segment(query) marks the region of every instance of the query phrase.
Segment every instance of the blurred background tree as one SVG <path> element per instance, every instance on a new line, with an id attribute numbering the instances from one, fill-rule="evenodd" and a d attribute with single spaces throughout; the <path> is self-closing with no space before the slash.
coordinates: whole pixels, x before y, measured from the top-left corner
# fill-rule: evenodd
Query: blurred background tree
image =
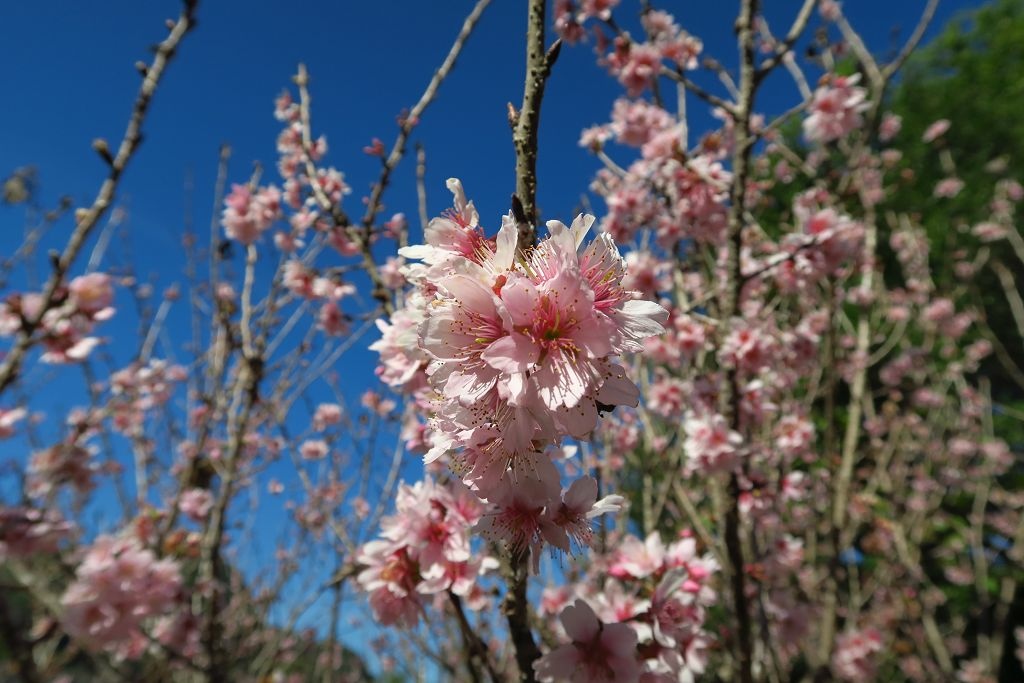
<path id="1" fill-rule="evenodd" d="M 996 0 L 951 21 L 937 38 L 913 55 L 892 94 L 889 109 L 903 117 L 900 146 L 907 166 L 914 174 L 888 201 L 889 208 L 918 214 L 933 244 L 932 260 L 940 291 L 955 288 L 952 254 L 959 248 L 976 252 L 982 247 L 967 221 L 987 214 L 994 183 L 999 176 L 1024 181 L 1024 43 L 1024 0 Z M 968 285 L 968 294 L 982 304 L 986 319 L 979 332 L 999 347 L 982 370 L 992 381 L 994 396 L 1004 403 L 1020 407 L 1024 394 L 1024 363 L 1020 352 L 1024 345 L 1002 285 L 993 267 L 984 267 Z M 953 199 L 936 199 L 933 194 L 934 185 L 951 174 L 942 158 L 947 151 L 956 162 L 956 175 L 965 183 L 962 191 Z M 1005 265 L 1016 283 L 1024 282 L 1024 265 L 1011 254 L 992 253 L 990 263 Z M 953 124 L 938 143 L 924 143 L 922 135 L 929 125 L 943 117 Z"/>

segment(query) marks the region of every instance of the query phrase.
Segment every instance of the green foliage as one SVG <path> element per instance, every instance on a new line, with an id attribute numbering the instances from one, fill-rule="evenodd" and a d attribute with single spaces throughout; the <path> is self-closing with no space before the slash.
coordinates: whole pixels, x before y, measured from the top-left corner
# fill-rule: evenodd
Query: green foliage
<path id="1" fill-rule="evenodd" d="M 888 199 L 888 208 L 918 215 L 933 245 L 931 256 L 940 291 L 954 285 L 953 255 L 959 248 L 974 253 L 981 246 L 969 232 L 973 223 L 988 215 L 994 182 L 1001 176 L 1024 181 L 1024 46 L 1024 0 L 997 0 L 951 21 L 942 34 L 910 58 L 900 82 L 893 89 L 888 108 L 903 118 L 903 129 L 895 144 L 904 152 L 904 164 L 915 175 Z M 988 325 L 1015 357 L 1024 344 L 1017 332 L 999 282 L 992 270 L 984 267 L 971 282 L 969 294 L 982 303 Z M 955 161 L 956 175 L 966 183 L 962 192 L 953 199 L 935 199 L 932 194 L 935 184 L 949 175 L 941 157 L 946 153 Z M 993 358 L 983 369 L 992 380 L 994 393 L 1004 399 L 1021 398 L 1020 388 L 1006 380 L 1004 371 Z M 920 137 L 930 124 L 944 117 L 953 125 L 938 144 L 927 144 Z M 1024 281 L 1024 267 L 1011 257 L 1004 260 L 1019 283 Z"/>

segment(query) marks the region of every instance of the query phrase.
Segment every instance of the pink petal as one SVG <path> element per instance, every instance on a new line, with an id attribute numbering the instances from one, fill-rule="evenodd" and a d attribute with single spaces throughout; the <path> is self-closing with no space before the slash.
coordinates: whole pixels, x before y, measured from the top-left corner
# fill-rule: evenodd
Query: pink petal
<path id="1" fill-rule="evenodd" d="M 539 356 L 538 350 L 529 338 L 516 332 L 492 342 L 482 354 L 481 358 L 494 368 L 504 373 L 521 373 L 529 369 L 537 360 Z"/>

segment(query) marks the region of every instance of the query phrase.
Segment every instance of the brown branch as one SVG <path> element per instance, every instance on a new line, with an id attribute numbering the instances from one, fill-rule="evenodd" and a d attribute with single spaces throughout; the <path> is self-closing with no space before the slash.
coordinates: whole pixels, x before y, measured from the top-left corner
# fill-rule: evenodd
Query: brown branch
<path id="1" fill-rule="evenodd" d="M 795 43 L 805 30 L 814 7 L 818 4 L 818 0 L 805 0 L 788 33 L 778 46 L 773 54 L 762 62 L 758 68 L 756 77 L 758 81 L 763 80 L 791 51 Z"/>
<path id="2" fill-rule="evenodd" d="M 491 0 L 479 0 L 464 21 L 460 31 L 441 65 L 435 72 L 430 82 L 418 101 L 400 123 L 400 130 L 388 156 L 383 162 L 379 179 L 372 188 L 366 212 L 361 222 L 364 234 L 364 239 L 368 241 L 377 213 L 382 209 L 381 199 L 390 179 L 390 175 L 403 157 L 410 133 L 418 123 L 419 118 L 433 100 L 441 84 L 451 71 L 462 49 Z"/>
<path id="3" fill-rule="evenodd" d="M 686 77 L 680 69 L 671 69 L 663 66 L 659 74 L 669 78 L 684 86 L 689 91 L 712 106 L 721 108 L 731 114 L 735 115 L 735 105 L 709 92 Z"/>
<path id="4" fill-rule="evenodd" d="M 233 497 L 252 416 L 259 401 L 259 387 L 264 371 L 264 338 L 253 341 L 251 328 L 252 312 L 252 291 L 258 252 L 254 245 L 249 245 L 241 301 L 241 319 L 239 324 L 241 335 L 242 353 L 234 386 L 232 412 L 234 416 L 228 427 L 229 442 L 218 496 L 210 515 L 200 546 L 199 582 L 210 592 L 204 601 L 200 638 L 207 658 L 205 672 L 207 680 L 212 682 L 225 680 L 230 663 L 229 654 L 223 650 L 220 599 L 222 593 L 217 573 L 221 566 L 220 559 L 228 508 Z"/>
<path id="5" fill-rule="evenodd" d="M 467 665 L 474 681 L 480 681 L 480 667 L 485 668 L 493 683 L 499 683 L 502 679 L 491 663 L 488 649 L 486 645 L 473 629 L 466 616 L 460 597 L 448 589 L 448 596 L 456 616 L 467 653 Z"/>
<path id="6" fill-rule="evenodd" d="M 864 69 L 869 82 L 876 94 L 880 94 L 887 79 L 883 74 L 877 62 L 868 49 L 860 36 L 850 25 L 844 16 L 840 15 L 836 22 L 843 37 Z"/>
<path id="7" fill-rule="evenodd" d="M 513 130 L 513 141 L 516 153 L 516 191 L 512 198 L 513 213 L 518 224 L 518 247 L 521 251 L 535 244 L 537 215 L 536 201 L 537 183 L 536 168 L 541 105 L 547 80 L 560 51 L 561 41 L 557 39 L 550 49 L 545 50 L 546 0 L 530 0 L 527 11 L 526 72 L 522 104 L 518 113 L 509 104 L 509 122 Z M 507 588 L 502 609 L 507 621 L 519 671 L 519 680 L 523 683 L 532 683 L 536 680 L 533 666 L 541 653 L 535 641 L 530 624 L 527 591 L 529 549 L 511 552 L 503 572 Z"/>
<path id="8" fill-rule="evenodd" d="M 390 293 L 383 281 L 373 257 L 370 242 L 355 227 L 340 205 L 332 201 L 317 181 L 318 171 L 313 159 L 313 146 L 310 116 L 309 74 L 304 64 L 299 64 L 297 74 L 293 79 L 300 92 L 300 119 L 304 165 L 312 194 L 320 208 L 330 216 L 335 226 L 345 231 L 347 237 L 359 246 L 364 269 L 373 284 L 372 296 L 380 303 L 386 315 L 390 315 L 394 311 Z"/>
<path id="9" fill-rule="evenodd" d="M 538 134 L 541 106 L 547 80 L 560 51 L 562 41 L 556 40 L 550 48 L 545 51 L 545 0 L 530 0 L 528 8 L 528 20 L 525 82 L 522 103 L 518 112 L 513 111 L 510 104 L 510 121 L 513 125 L 513 141 L 516 152 L 516 195 L 522 207 L 522 216 L 516 216 L 519 220 L 519 248 L 525 248 L 536 241 L 537 208 L 536 203 L 537 181 L 536 168 L 538 149 Z"/>
<path id="10" fill-rule="evenodd" d="M 366 210 L 358 230 L 343 210 L 328 197 L 324 191 L 315 181 L 317 173 L 312 154 L 313 147 L 310 116 L 309 76 L 304 64 L 300 64 L 294 80 L 300 92 L 300 115 L 304 161 L 312 192 L 319 206 L 331 216 L 335 225 L 344 230 L 349 238 L 358 245 L 362 256 L 363 266 L 373 285 L 373 296 L 381 305 L 386 315 L 390 315 L 394 309 L 391 293 L 380 274 L 372 253 L 373 224 L 381 208 L 383 194 L 390 181 L 391 174 L 404 155 L 408 139 L 419 118 L 434 99 L 441 84 L 450 72 L 469 37 L 490 0 L 479 0 L 467 17 L 449 52 L 418 101 L 400 123 L 399 132 L 388 156 L 383 162 L 380 174 L 371 191 Z"/>
<path id="11" fill-rule="evenodd" d="M 34 333 L 47 313 L 57 305 L 58 292 L 65 278 L 96 226 L 112 205 L 123 173 L 142 141 L 142 127 L 153 96 L 167 65 L 174 56 L 182 39 L 196 24 L 195 11 L 199 0 L 185 0 L 180 16 L 170 29 L 167 38 L 157 45 L 153 61 L 144 71 L 143 82 L 137 95 L 127 127 L 116 154 L 112 157 L 104 141 L 103 146 L 107 151 L 108 174 L 91 206 L 75 211 L 76 225 L 63 251 L 53 262 L 53 271 L 42 292 L 42 302 L 37 313 L 24 321 L 13 347 L 8 352 L 0 369 L 0 393 L 4 392 L 17 378 L 26 354 L 34 343 Z"/>
<path id="12" fill-rule="evenodd" d="M 416 184 L 417 186 L 417 202 L 418 216 L 420 223 L 421 231 L 425 231 L 429 221 L 429 216 L 427 203 L 426 182 L 426 154 L 423 146 L 420 143 L 417 148 Z M 403 231 L 399 241 L 400 247 L 407 246 L 408 238 L 408 228 Z"/>
<path id="13" fill-rule="evenodd" d="M 720 296 L 720 317 L 723 322 L 721 334 L 727 334 L 733 318 L 739 310 L 740 294 L 743 282 L 740 257 L 746 218 L 746 185 L 750 170 L 750 159 L 756 136 L 751 133 L 751 120 L 754 98 L 758 83 L 755 62 L 754 19 L 758 11 L 759 0 L 742 0 L 736 24 L 737 41 L 740 57 L 740 79 L 734 117 L 734 146 L 732 158 L 733 172 L 727 233 L 726 274 Z M 753 641 L 751 616 L 746 584 L 744 551 L 741 536 L 741 518 L 739 508 L 739 475 L 733 471 L 729 480 L 724 535 L 736 629 L 733 645 L 737 680 L 746 683 L 753 682 Z M 736 370 L 731 368 L 725 375 L 720 391 L 721 409 L 733 430 L 740 431 L 740 395 Z"/>
<path id="14" fill-rule="evenodd" d="M 929 0 L 924 10 L 914 31 L 899 53 L 893 60 L 882 69 L 882 73 L 886 80 L 890 78 L 899 70 L 919 44 L 927 28 L 930 24 L 938 7 L 938 0 Z"/>
<path id="15" fill-rule="evenodd" d="M 533 636 L 529 621 L 529 606 L 527 596 L 527 584 L 530 549 L 526 548 L 518 551 L 512 551 L 506 563 L 503 563 L 503 574 L 508 588 L 502 606 L 502 611 L 508 622 L 510 635 L 519 672 L 519 683 L 534 683 L 536 679 L 533 664 L 541 655 Z"/>

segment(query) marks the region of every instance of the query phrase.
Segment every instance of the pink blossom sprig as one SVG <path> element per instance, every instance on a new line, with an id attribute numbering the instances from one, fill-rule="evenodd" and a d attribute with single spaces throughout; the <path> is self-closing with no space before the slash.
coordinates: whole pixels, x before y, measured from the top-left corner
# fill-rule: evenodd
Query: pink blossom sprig
<path id="1" fill-rule="evenodd" d="M 109 651 L 126 658 L 138 658 L 149 646 L 149 641 L 142 629 L 151 620 L 171 614 L 181 606 L 182 579 L 178 564 L 170 559 L 158 559 L 152 551 L 144 547 L 132 535 L 117 536 L 100 536 L 85 553 L 77 569 L 75 580 L 70 584 L 61 599 L 62 612 L 61 621 L 68 633 L 90 648 Z"/>
<path id="2" fill-rule="evenodd" d="M 494 239 L 485 237 L 472 202 L 467 200 L 459 180 L 451 180 L 454 208 L 428 225 L 425 244 L 400 250 L 403 256 L 423 262 L 409 267 L 406 276 L 419 285 L 420 295 L 407 298 L 407 313 L 400 312 L 391 325 L 381 325 L 386 337 L 375 345 L 382 358 L 381 374 L 395 388 L 421 387 L 420 398 L 431 402 L 431 446 L 426 457 L 427 464 L 444 459 L 479 498 L 491 505 L 478 529 L 516 549 L 531 548 L 535 559 L 544 542 L 567 551 L 569 537 L 585 546 L 589 538 L 584 520 L 617 508 L 618 498 L 597 501 L 596 488 L 579 479 L 562 496 L 560 475 L 551 457 L 565 437 L 586 439 L 597 426 L 599 411 L 637 403 L 639 392 L 613 358 L 623 353 L 641 351 L 644 339 L 662 332 L 668 311 L 622 287 L 627 265 L 609 234 L 601 234 L 588 244 L 583 241 L 595 218 L 581 215 L 569 226 L 549 220 L 549 237 L 527 252 L 518 252 L 516 222 L 508 215 Z"/>

